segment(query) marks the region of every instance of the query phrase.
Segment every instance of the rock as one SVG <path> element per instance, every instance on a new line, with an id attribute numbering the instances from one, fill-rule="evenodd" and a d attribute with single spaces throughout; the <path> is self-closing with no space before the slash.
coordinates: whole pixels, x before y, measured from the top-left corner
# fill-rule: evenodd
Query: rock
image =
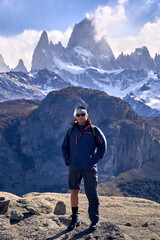
<path id="1" fill-rule="evenodd" d="M 22 59 L 20 59 L 17 66 L 13 69 L 11 69 L 11 71 L 18 72 L 22 72 L 27 73 L 28 72 L 26 67 L 25 67 L 24 63 Z"/>
<path id="2" fill-rule="evenodd" d="M 59 216 L 59 221 L 66 226 L 68 226 L 71 220 L 71 217 L 69 216 Z"/>
<path id="3" fill-rule="evenodd" d="M 14 211 L 13 209 L 10 213 L 10 217 L 9 215 L 10 221 L 21 221 L 24 217 L 24 215 L 20 212 L 16 210 Z"/>
<path id="4" fill-rule="evenodd" d="M 66 213 L 66 205 L 63 201 L 59 201 L 56 205 L 54 210 L 54 214 L 59 215 L 65 215 Z"/>
<path id="5" fill-rule="evenodd" d="M 25 204 L 29 204 L 29 201 L 28 200 L 24 198 L 25 199 L 22 198 L 20 199 L 18 199 L 17 202 L 20 203 Z"/>
<path id="6" fill-rule="evenodd" d="M 133 225 L 132 222 L 128 222 L 124 225 L 126 226 L 130 226 L 131 227 Z"/>
<path id="7" fill-rule="evenodd" d="M 10 200 L 5 199 L 4 197 L 0 197 L 0 214 L 4 214 L 8 211 L 8 207 Z"/>
<path id="8" fill-rule="evenodd" d="M 142 227 L 148 227 L 149 226 L 147 222 L 143 224 Z"/>
<path id="9" fill-rule="evenodd" d="M 28 212 L 36 215 L 40 215 L 40 212 L 36 209 L 30 206 L 27 206 L 26 209 Z"/>

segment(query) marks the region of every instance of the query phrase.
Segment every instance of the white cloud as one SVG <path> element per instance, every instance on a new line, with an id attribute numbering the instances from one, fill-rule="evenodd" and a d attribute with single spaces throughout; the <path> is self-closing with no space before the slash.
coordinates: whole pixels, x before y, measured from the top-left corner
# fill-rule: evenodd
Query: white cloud
<path id="1" fill-rule="evenodd" d="M 94 23 L 96 27 L 97 31 L 97 35 L 96 38 L 97 40 L 101 38 L 101 37 L 105 35 L 108 37 L 106 38 L 117 36 L 122 36 L 124 31 L 125 34 L 126 32 L 126 18 L 124 9 L 123 4 L 125 1 L 122 2 L 117 6 L 114 8 L 107 6 L 101 7 L 103 6 L 99 6 L 95 12 L 95 18 Z"/>
<path id="2" fill-rule="evenodd" d="M 15 68 L 20 58 L 24 60 L 24 63 L 28 70 L 30 69 L 31 63 L 31 59 L 33 52 L 34 49 L 40 37 L 41 32 L 39 32 L 32 30 L 25 30 L 23 33 L 16 36 L 8 37 L 0 37 L 0 53 L 3 57 L 6 64 L 9 65 L 10 68 Z"/>
<path id="3" fill-rule="evenodd" d="M 109 38 L 108 41 L 116 57 L 122 52 L 126 53 L 125 54 L 133 52 L 135 49 L 136 48 L 140 47 L 145 46 L 147 47 L 150 53 L 150 54 L 154 59 L 154 57 L 156 53 L 160 54 L 160 19 L 158 19 L 157 22 L 153 23 L 148 23 L 144 25 L 137 36 L 130 36 L 122 38 Z"/>
<path id="4" fill-rule="evenodd" d="M 134 52 L 135 48 L 145 46 L 148 48 L 151 55 L 153 58 L 155 55 L 155 53 L 160 53 L 160 19 L 158 19 L 153 23 L 148 22 L 141 28 L 136 36 L 132 34 L 134 26 L 131 24 L 125 13 L 124 4 L 128 1 L 124 0 L 119 0 L 119 4 L 116 7 L 112 8 L 108 6 L 99 6 L 95 12 L 95 19 L 94 23 L 97 30 L 97 34 L 96 39 L 99 40 L 102 36 L 106 36 L 107 41 L 111 47 L 116 58 L 121 52 L 128 53 Z"/>
<path id="5" fill-rule="evenodd" d="M 67 46 L 69 38 L 70 38 L 71 34 L 73 29 L 69 27 L 64 33 L 60 31 L 56 30 L 49 32 L 48 31 L 49 40 L 53 42 L 54 43 L 58 43 L 60 40 L 62 44 L 65 48 Z"/>
<path id="6" fill-rule="evenodd" d="M 2 55 L 5 62 L 11 68 L 15 68 L 17 65 L 20 58 L 23 59 L 25 65 L 30 72 L 32 58 L 33 52 L 37 44 L 42 33 L 43 32 L 32 30 L 25 30 L 24 32 L 16 36 L 8 37 L 0 37 L 0 55 Z M 59 31 L 54 31 L 48 32 L 49 40 L 50 40 L 54 43 L 58 43 L 60 40 L 62 43 L 62 45 L 66 46 L 68 42 L 72 30 L 73 29 L 69 28 L 64 33 Z"/>

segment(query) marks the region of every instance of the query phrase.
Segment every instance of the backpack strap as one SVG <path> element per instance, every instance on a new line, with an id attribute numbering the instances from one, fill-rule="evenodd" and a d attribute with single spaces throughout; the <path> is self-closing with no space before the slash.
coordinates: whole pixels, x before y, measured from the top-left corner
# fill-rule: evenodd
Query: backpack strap
<path id="1" fill-rule="evenodd" d="M 74 125 L 70 128 L 69 128 L 67 136 L 68 148 L 68 153 L 70 156 L 70 137 L 73 130 L 75 126 Z"/>
<path id="2" fill-rule="evenodd" d="M 95 127 L 92 123 L 90 126 L 91 128 L 92 134 L 94 138 L 94 140 L 96 144 L 97 145 L 98 145 L 96 139 L 96 134 Z M 68 131 L 68 147 L 70 144 L 70 137 L 72 132 L 75 127 L 74 124 Z"/>
<path id="3" fill-rule="evenodd" d="M 75 126 L 72 126 L 68 131 L 68 139 L 70 139 L 71 133 L 73 130 Z"/>
<path id="4" fill-rule="evenodd" d="M 96 139 L 96 134 L 95 127 L 92 123 L 90 127 L 91 127 L 92 134 L 94 138 L 94 140 L 96 144 L 97 145 L 98 145 Z"/>

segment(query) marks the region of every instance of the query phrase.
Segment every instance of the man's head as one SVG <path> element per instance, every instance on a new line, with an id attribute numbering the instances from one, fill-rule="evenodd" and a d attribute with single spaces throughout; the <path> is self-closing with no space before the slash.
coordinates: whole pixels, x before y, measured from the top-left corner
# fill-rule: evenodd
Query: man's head
<path id="1" fill-rule="evenodd" d="M 79 125 L 84 125 L 86 123 L 88 116 L 88 112 L 86 108 L 82 106 L 80 107 L 75 108 L 74 113 L 74 118 L 75 116 Z"/>

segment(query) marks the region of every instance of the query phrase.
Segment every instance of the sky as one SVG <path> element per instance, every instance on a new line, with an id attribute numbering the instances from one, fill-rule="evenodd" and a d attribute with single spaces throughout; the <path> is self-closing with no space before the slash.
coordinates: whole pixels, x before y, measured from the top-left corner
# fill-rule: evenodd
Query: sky
<path id="1" fill-rule="evenodd" d="M 66 47 L 70 36 L 75 25 L 81 21 L 86 17 L 94 17 L 95 21 L 94 21 L 97 31 L 97 38 L 105 36 L 116 58 L 122 52 L 126 54 L 133 52 L 138 47 L 147 46 L 151 56 L 154 57 L 156 53 L 160 53 L 160 0 L 0 0 L 0 55 L 2 55 L 5 62 L 11 68 L 16 67 L 20 58 L 23 59 L 24 63 L 28 70 L 30 71 L 33 52 L 43 31 L 47 31 L 49 40 L 55 43 L 61 41 L 64 47 Z"/>

